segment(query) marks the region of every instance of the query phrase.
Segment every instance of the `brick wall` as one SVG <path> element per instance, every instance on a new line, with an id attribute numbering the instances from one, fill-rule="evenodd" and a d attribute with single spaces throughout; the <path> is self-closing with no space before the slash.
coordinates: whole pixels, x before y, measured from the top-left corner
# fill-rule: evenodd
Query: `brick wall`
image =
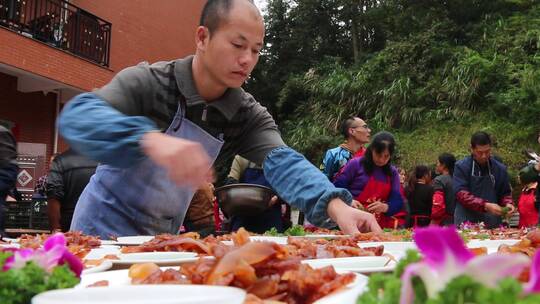
<path id="1" fill-rule="evenodd" d="M 195 31 L 205 0 L 159 0 L 155 1 L 143 0 L 72 0 L 70 2 L 107 21 L 112 23 L 111 49 L 110 68 L 116 72 L 125 67 L 137 64 L 142 61 L 151 62 L 176 59 L 194 53 L 195 47 Z"/>
<path id="2" fill-rule="evenodd" d="M 17 91 L 17 81 L 15 77 L 0 73 L 0 118 L 17 123 L 18 142 L 42 143 L 47 145 L 47 160 L 53 152 L 56 94 L 50 93 L 45 96 L 42 92 L 28 93 L 22 93 Z"/>
<path id="3" fill-rule="evenodd" d="M 62 83 L 84 90 L 90 90 L 99 87 L 108 82 L 114 74 L 113 71 L 109 70 L 60 50 L 54 48 L 50 46 L 2 28 L 0 28 L 0 62 Z"/>
<path id="4" fill-rule="evenodd" d="M 161 0 L 157 1 L 139 0 L 73 0 L 71 2 L 95 15 L 112 23 L 111 50 L 110 65 L 109 69 L 105 68 L 43 43 L 2 28 L 0 28 L 0 62 L 87 91 L 100 87 L 109 81 L 115 73 L 124 68 L 145 61 L 152 62 L 180 58 L 193 53 L 195 48 L 194 33 L 203 4 L 205 0 Z"/>
<path id="5" fill-rule="evenodd" d="M 112 23 L 110 68 L 105 68 L 40 42 L 2 28 L 0 28 L 0 62 L 16 68 L 54 80 L 85 91 L 100 87 L 105 84 L 121 69 L 145 61 L 151 62 L 181 58 L 193 53 L 195 48 L 194 33 L 205 0 L 161 0 L 157 1 L 141 0 L 72 0 L 70 2 L 107 21 Z M 42 92 L 30 93 L 21 93 L 16 90 L 16 79 L 0 72 L 0 118 L 16 122 L 19 129 L 19 141 L 47 144 L 47 158 L 51 155 L 54 141 L 55 105 L 56 97 L 53 93 L 44 96 Z M 67 147 L 66 143 L 59 137 L 58 150 L 63 152 Z"/>

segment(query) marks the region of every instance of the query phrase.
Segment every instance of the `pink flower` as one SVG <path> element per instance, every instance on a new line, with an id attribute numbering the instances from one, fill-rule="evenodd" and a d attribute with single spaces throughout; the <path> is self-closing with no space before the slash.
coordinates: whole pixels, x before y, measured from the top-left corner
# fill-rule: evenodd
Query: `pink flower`
<path id="1" fill-rule="evenodd" d="M 31 249 L 18 249 L 10 248 L 10 250 L 3 250 L 6 251 L 12 251 L 13 255 L 7 258 L 5 262 L 3 267 L 3 271 L 6 271 L 13 268 L 14 269 L 19 269 L 24 267 L 28 261 L 32 260 L 33 255 L 34 251 Z"/>
<path id="2" fill-rule="evenodd" d="M 537 250 L 533 258 L 533 260 L 530 269 L 530 277 L 529 281 L 525 287 L 524 290 L 525 293 L 539 293 L 540 291 L 540 250 Z"/>
<path id="3" fill-rule="evenodd" d="M 430 226 L 430 227 L 416 229 L 414 237 L 416 244 L 424 258 L 421 262 L 410 264 L 402 275 L 402 284 L 400 304 L 409 304 L 414 302 L 414 292 L 411 279 L 418 277 L 423 281 L 429 298 L 433 298 L 453 279 L 461 275 L 466 275 L 488 287 L 494 288 L 500 279 L 507 277 L 517 277 L 529 262 L 529 258 L 520 254 L 508 255 L 494 254 L 475 257 L 466 247 L 454 227 L 446 227 Z"/>
<path id="4" fill-rule="evenodd" d="M 67 249 L 65 237 L 62 233 L 57 233 L 46 240 L 42 248 L 36 250 L 28 249 L 23 249 L 11 250 L 15 253 L 6 260 L 3 269 L 5 271 L 12 269 L 19 269 L 24 267 L 28 261 L 32 261 L 47 271 L 50 272 L 58 265 L 68 264 L 71 269 L 79 278 L 83 268 L 83 263 Z"/>

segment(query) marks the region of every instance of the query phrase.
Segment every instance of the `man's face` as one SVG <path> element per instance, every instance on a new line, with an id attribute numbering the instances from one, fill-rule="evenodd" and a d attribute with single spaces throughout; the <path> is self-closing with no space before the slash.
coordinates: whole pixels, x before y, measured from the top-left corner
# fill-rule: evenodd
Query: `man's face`
<path id="1" fill-rule="evenodd" d="M 431 172 L 427 172 L 429 173 L 425 175 L 427 176 L 424 177 L 425 181 L 426 184 L 430 184 L 432 180 Z"/>
<path id="2" fill-rule="evenodd" d="M 442 174 L 444 172 L 444 168 L 445 168 L 443 164 L 438 160 L 437 161 L 435 169 L 438 174 Z"/>
<path id="3" fill-rule="evenodd" d="M 350 138 L 351 138 L 359 143 L 363 144 L 368 143 L 370 139 L 370 135 L 371 131 L 367 124 L 363 120 L 359 118 L 355 118 L 354 122 L 349 130 Z"/>
<path id="4" fill-rule="evenodd" d="M 389 151 L 387 150 L 385 150 L 380 153 L 378 153 L 374 151 L 372 151 L 372 155 L 373 161 L 374 162 L 376 166 L 381 167 L 385 166 L 390 160 L 391 156 Z"/>
<path id="5" fill-rule="evenodd" d="M 215 82 L 228 88 L 237 88 L 243 85 L 256 65 L 259 58 L 259 53 L 263 46 L 264 32 L 264 25 L 263 21 L 255 7 L 246 1 L 235 1 L 225 20 L 203 41 L 199 41 L 197 47 L 201 52 L 204 65 L 208 74 Z"/>
<path id="6" fill-rule="evenodd" d="M 471 150 L 474 160 L 477 162 L 481 165 L 485 165 L 489 159 L 491 155 L 491 145 L 477 145 L 476 147 L 472 147 Z"/>

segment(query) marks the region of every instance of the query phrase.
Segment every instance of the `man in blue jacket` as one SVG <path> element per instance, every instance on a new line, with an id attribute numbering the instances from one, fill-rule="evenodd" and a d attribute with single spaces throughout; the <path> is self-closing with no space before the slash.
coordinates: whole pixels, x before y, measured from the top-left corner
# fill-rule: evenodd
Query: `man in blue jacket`
<path id="1" fill-rule="evenodd" d="M 95 92 L 79 95 L 69 102 L 59 119 L 60 131 L 74 149 L 102 163 L 79 199 L 74 213 L 71 229 L 99 236 L 167 233 L 176 233 L 183 220 L 195 188 L 206 181 L 209 169 L 215 161 L 218 166 L 231 155 L 239 154 L 263 167 L 265 177 L 281 198 L 305 212 L 308 220 L 321 227 L 339 226 L 345 233 L 380 229 L 372 215 L 349 207 L 352 197 L 348 191 L 334 187 L 323 174 L 301 155 L 285 145 L 271 116 L 253 97 L 241 89 L 257 62 L 264 38 L 264 25 L 260 13 L 251 0 L 209 0 L 203 9 L 200 24 L 196 31 L 196 55 L 177 60 L 152 64 L 143 63 L 126 69 L 117 74 L 110 83 Z"/>
<path id="2" fill-rule="evenodd" d="M 512 200 L 510 184 L 506 167 L 500 162 L 491 156 L 491 149 L 492 143 L 489 134 L 480 131 L 475 133 L 471 138 L 471 155 L 456 163 L 453 178 L 453 185 L 455 193 L 456 207 L 454 214 L 455 225 L 459 225 L 465 222 L 479 223 L 482 222 L 490 229 L 499 227 L 502 223 L 502 216 L 512 214 L 515 210 Z"/>
<path id="3" fill-rule="evenodd" d="M 365 121 L 358 117 L 350 116 L 341 123 L 340 131 L 343 136 L 345 141 L 337 147 L 327 150 L 320 168 L 330 181 L 334 181 L 335 177 L 350 159 L 363 156 L 366 149 L 364 147 L 370 140 L 370 135 L 371 131 Z"/>

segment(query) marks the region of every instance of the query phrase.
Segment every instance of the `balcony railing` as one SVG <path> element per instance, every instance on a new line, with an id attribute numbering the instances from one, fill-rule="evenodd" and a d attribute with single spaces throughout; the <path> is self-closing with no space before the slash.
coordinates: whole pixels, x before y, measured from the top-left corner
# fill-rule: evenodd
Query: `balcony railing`
<path id="1" fill-rule="evenodd" d="M 65 50 L 103 66 L 109 66 L 111 35 L 111 23 L 97 17 L 64 0 L 0 0 L 0 25 L 23 35 L 46 43 L 54 47 Z"/>

